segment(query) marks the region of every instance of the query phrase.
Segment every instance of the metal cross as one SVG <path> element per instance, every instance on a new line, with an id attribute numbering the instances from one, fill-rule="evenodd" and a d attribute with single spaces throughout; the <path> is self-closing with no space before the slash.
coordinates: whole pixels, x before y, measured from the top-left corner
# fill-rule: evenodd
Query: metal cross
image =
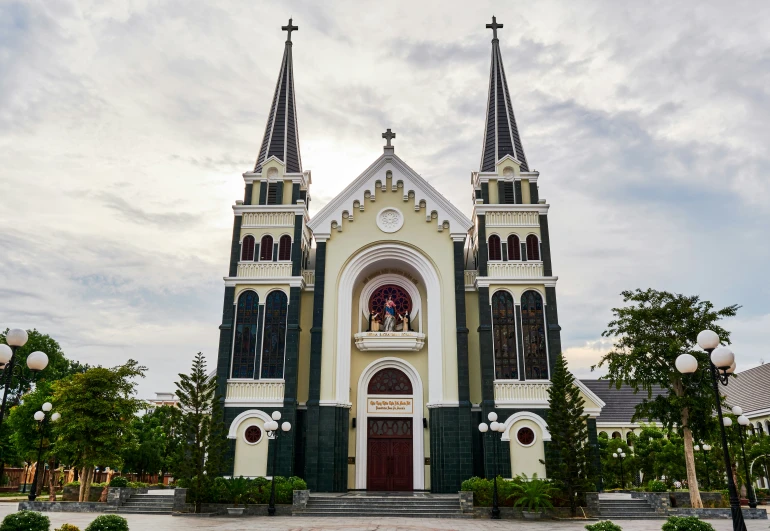
<path id="1" fill-rule="evenodd" d="M 494 15 L 492 18 L 492 23 L 490 24 L 486 24 L 486 28 L 494 30 L 493 31 L 493 39 L 497 41 L 497 29 L 499 28 L 503 28 L 503 24 L 499 24 L 496 22 L 496 18 Z"/>
<path id="2" fill-rule="evenodd" d="M 382 138 L 386 139 L 387 143 L 386 147 L 391 147 L 391 140 L 395 138 L 396 134 L 392 132 L 390 128 L 388 128 L 385 133 L 382 134 Z"/>
<path id="3" fill-rule="evenodd" d="M 292 18 L 290 18 L 287 26 L 282 26 L 281 30 L 289 32 L 288 33 L 288 35 L 287 42 L 291 42 L 291 32 L 300 29 L 296 26 L 292 26 Z"/>

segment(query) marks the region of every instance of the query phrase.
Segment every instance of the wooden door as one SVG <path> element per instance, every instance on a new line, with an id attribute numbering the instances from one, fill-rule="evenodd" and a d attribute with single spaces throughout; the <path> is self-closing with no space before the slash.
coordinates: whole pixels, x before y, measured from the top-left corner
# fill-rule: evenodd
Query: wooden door
<path id="1" fill-rule="evenodd" d="M 413 456 L 412 419 L 400 419 L 370 418 L 368 424 L 367 479 L 367 489 L 377 491 L 413 491 Z"/>

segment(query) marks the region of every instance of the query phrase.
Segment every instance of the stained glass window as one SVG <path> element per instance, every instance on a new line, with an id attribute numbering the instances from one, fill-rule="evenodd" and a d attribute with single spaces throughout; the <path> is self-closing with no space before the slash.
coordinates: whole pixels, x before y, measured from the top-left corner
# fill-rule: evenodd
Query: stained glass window
<path id="1" fill-rule="evenodd" d="M 548 379 L 548 365 L 545 332 L 545 326 L 542 295 L 534 291 L 526 291 L 522 296 L 521 306 L 522 320 L 522 331 L 525 371 L 526 379 Z"/>
<path id="2" fill-rule="evenodd" d="M 285 235 L 280 238 L 279 243 L 278 260 L 291 260 L 291 247 L 292 243 L 290 235 Z"/>
<path id="3" fill-rule="evenodd" d="M 495 368 L 496 379 L 519 379 L 517 358 L 515 316 L 513 297 L 507 291 L 498 291 L 493 294 L 492 301 L 493 333 Z"/>
<path id="4" fill-rule="evenodd" d="M 246 441 L 251 444 L 254 444 L 260 441 L 262 436 L 262 432 L 260 428 L 255 425 L 251 425 L 245 430 L 244 435 Z"/>
<path id="5" fill-rule="evenodd" d="M 380 287 L 375 290 L 370 297 L 369 302 L 369 310 L 371 314 L 380 314 L 379 317 L 382 321 L 385 304 L 390 297 L 395 304 L 396 315 L 411 315 L 412 307 L 412 301 L 407 291 L 403 288 L 396 285 L 388 284 Z M 397 322 L 401 321 L 397 317 Z"/>
<path id="6" fill-rule="evenodd" d="M 540 260 L 540 253 L 539 244 L 537 236 L 533 235 L 529 235 L 526 239 L 527 259 L 535 261 Z"/>
<path id="7" fill-rule="evenodd" d="M 488 250 L 489 248 L 489 253 L 488 260 L 501 260 L 502 253 L 501 252 L 501 242 L 499 236 L 495 235 L 491 235 L 489 238 L 489 243 Z"/>
<path id="8" fill-rule="evenodd" d="M 255 239 L 253 236 L 249 235 L 243 238 L 242 246 L 241 261 L 254 261 Z"/>
<path id="9" fill-rule="evenodd" d="M 394 368 L 386 368 L 377 372 L 371 379 L 368 386 L 368 394 L 405 395 L 410 395 L 413 393 L 411 381 L 406 374 L 399 370 Z"/>
<path id="10" fill-rule="evenodd" d="M 238 299 L 234 340 L 232 378 L 253 378 L 256 351 L 259 310 L 259 298 L 256 292 L 248 290 L 242 293 Z"/>
<path id="11" fill-rule="evenodd" d="M 508 253 L 508 260 L 521 260 L 520 238 L 514 234 L 509 236 L 507 241 Z"/>
<path id="12" fill-rule="evenodd" d="M 518 430 L 517 435 L 517 439 L 521 445 L 525 446 L 529 446 L 533 444 L 535 439 L 535 435 L 532 429 L 528 427 L 523 427 Z"/>
<path id="13" fill-rule="evenodd" d="M 260 261 L 271 261 L 273 256 L 273 239 L 270 235 L 266 235 L 261 239 L 260 248 Z"/>
<path id="14" fill-rule="evenodd" d="M 283 378 L 287 312 L 287 296 L 281 291 L 273 291 L 267 296 L 265 310 L 264 331 L 262 351 L 262 361 L 261 378 L 278 379 Z"/>

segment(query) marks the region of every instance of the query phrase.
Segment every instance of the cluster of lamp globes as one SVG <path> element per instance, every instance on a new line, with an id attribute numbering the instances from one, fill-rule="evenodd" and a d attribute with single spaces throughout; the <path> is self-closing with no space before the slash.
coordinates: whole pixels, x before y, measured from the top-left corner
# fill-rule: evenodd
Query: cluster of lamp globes
<path id="1" fill-rule="evenodd" d="M 28 335 L 26 331 L 22 329 L 10 329 L 6 335 L 6 344 L 0 344 L 0 369 L 4 368 L 11 360 L 14 353 L 14 349 L 25 345 L 28 340 Z M 36 351 L 28 355 L 26 362 L 29 369 L 35 372 L 41 371 L 47 367 L 48 363 L 48 357 L 44 352 Z"/>
<path id="2" fill-rule="evenodd" d="M 480 423 L 478 428 L 481 433 L 485 433 L 490 430 L 493 432 L 497 432 L 502 433 L 505 431 L 505 424 L 497 422 L 498 415 L 494 412 L 490 412 L 488 415 L 489 425 L 486 423 Z"/>
<path id="3" fill-rule="evenodd" d="M 45 417 L 45 413 L 50 412 L 53 406 L 50 402 L 45 402 L 42 406 L 40 411 L 35 412 L 34 419 L 39 422 L 43 421 Z M 56 422 L 61 419 L 61 414 L 55 411 L 51 416 L 51 421 Z"/>
<path id="4" fill-rule="evenodd" d="M 720 340 L 718 335 L 714 331 L 708 330 L 704 330 L 699 333 L 697 337 L 697 344 L 704 350 L 710 353 L 710 359 L 714 366 L 723 374 L 732 374 L 736 368 L 734 353 L 728 347 L 720 346 Z M 678 371 L 683 374 L 690 374 L 695 372 L 698 367 L 698 361 L 693 355 L 686 353 L 677 357 L 675 364 Z"/>
<path id="5" fill-rule="evenodd" d="M 737 421 L 740 426 L 745 427 L 749 425 L 750 421 L 747 417 L 743 415 L 743 411 L 741 407 L 735 405 L 731 410 L 733 414 L 737 417 Z M 723 417 L 723 423 L 725 427 L 730 427 L 732 424 L 732 419 L 728 417 Z"/>
<path id="6" fill-rule="evenodd" d="M 704 444 L 700 445 L 695 445 L 694 448 L 695 451 L 699 451 L 702 447 L 703 451 L 710 451 L 712 448 L 712 446 L 708 444 Z"/>
<path id="7" fill-rule="evenodd" d="M 268 421 L 264 423 L 264 429 L 271 432 L 277 432 L 279 428 L 279 425 L 277 421 L 281 419 L 281 413 L 278 411 L 274 411 L 271 416 L 272 420 Z M 287 421 L 280 424 L 280 429 L 284 432 L 288 432 L 291 428 L 291 424 Z"/>
<path id="8" fill-rule="evenodd" d="M 626 456 L 625 452 L 621 452 L 617 453 L 613 453 L 613 458 L 625 458 Z"/>

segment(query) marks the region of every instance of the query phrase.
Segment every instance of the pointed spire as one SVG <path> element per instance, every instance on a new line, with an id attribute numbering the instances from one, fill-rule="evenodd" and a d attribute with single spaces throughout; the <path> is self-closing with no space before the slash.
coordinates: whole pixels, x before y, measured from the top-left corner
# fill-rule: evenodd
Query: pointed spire
<path id="1" fill-rule="evenodd" d="M 494 172 L 496 164 L 504 155 L 510 155 L 520 162 L 522 171 L 529 171 L 514 115 L 501 55 L 497 30 L 503 28 L 503 24 L 498 24 L 494 15 L 491 23 L 485 26 L 493 31 L 491 66 L 485 129 L 480 167 L 481 172 Z"/>
<path id="2" fill-rule="evenodd" d="M 293 69 L 291 32 L 300 29 L 292 24 L 292 18 L 287 25 L 281 28 L 288 33 L 283 58 L 269 115 L 263 141 L 254 171 L 258 173 L 262 171 L 262 166 L 267 159 L 274 156 L 285 164 L 287 173 L 302 173 L 296 110 Z"/>

